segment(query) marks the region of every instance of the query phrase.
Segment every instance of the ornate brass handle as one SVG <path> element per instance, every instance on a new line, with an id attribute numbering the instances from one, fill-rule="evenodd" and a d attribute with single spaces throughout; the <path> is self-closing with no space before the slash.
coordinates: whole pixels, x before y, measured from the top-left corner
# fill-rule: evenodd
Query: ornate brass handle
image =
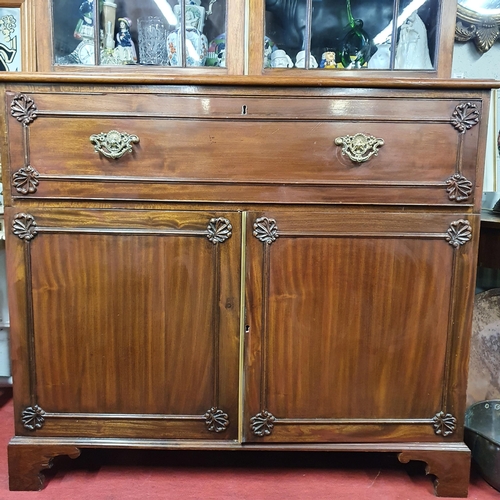
<path id="1" fill-rule="evenodd" d="M 370 135 L 366 135 L 362 133 L 358 133 L 353 136 L 349 136 L 337 137 L 335 140 L 335 144 L 342 147 L 342 155 L 347 155 L 353 162 L 360 163 L 366 162 L 373 156 L 377 156 L 379 148 L 384 145 L 384 140 Z"/>
<path id="2" fill-rule="evenodd" d="M 114 159 L 118 159 L 128 152 L 132 154 L 132 145 L 135 143 L 139 143 L 139 136 L 129 134 L 125 132 L 119 132 L 115 130 L 112 130 L 107 133 L 94 134 L 90 136 L 90 140 L 94 146 L 95 152 L 99 152 L 108 158 Z"/>

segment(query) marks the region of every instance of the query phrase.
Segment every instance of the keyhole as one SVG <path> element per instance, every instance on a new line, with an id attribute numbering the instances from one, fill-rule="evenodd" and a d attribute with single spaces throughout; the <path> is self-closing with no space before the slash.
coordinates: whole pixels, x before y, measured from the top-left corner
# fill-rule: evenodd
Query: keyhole
<path id="1" fill-rule="evenodd" d="M 242 115 L 247 115 L 247 107 L 248 106 L 244 105 L 242 107 Z"/>
<path id="2" fill-rule="evenodd" d="M 245 332 L 247 335 L 250 331 L 250 327 L 251 326 L 247 325 L 245 327 Z"/>

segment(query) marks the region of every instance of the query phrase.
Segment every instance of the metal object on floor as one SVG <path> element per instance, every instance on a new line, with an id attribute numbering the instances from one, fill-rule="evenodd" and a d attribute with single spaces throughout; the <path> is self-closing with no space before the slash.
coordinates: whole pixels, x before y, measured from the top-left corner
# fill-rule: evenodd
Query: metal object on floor
<path id="1" fill-rule="evenodd" d="M 465 441 L 472 453 L 472 458 L 476 465 L 482 477 L 492 486 L 500 492 L 500 398 L 478 402 L 470 406 L 466 412 L 465 425 Z"/>

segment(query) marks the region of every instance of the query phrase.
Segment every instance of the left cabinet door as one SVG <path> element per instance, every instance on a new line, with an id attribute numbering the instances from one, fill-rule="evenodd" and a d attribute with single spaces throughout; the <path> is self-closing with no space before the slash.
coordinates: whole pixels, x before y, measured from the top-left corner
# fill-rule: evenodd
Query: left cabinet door
<path id="1" fill-rule="evenodd" d="M 237 213 L 114 209 L 47 209 L 19 210 L 11 208 L 7 210 L 9 276 L 15 394 L 16 435 L 181 439 L 237 439 L 241 223 Z"/>

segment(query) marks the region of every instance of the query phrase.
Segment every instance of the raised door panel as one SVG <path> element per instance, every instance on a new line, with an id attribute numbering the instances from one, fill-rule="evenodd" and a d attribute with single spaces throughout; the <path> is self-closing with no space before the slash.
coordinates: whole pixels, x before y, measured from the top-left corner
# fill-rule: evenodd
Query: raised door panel
<path id="1" fill-rule="evenodd" d="M 247 303 L 245 437 L 247 441 L 295 442 L 299 440 L 312 442 L 442 440 L 455 440 L 461 433 L 463 406 L 460 390 L 465 380 L 466 326 L 470 320 L 469 295 L 474 267 L 471 259 L 474 218 L 463 219 L 463 215 L 344 213 L 292 213 L 277 212 L 250 216 L 247 231 L 254 234 L 247 247 Z"/>
<path id="2" fill-rule="evenodd" d="M 115 437 L 132 436 L 174 438 L 235 439 L 237 426 L 239 307 L 239 264 L 240 232 L 237 214 L 112 210 L 34 210 L 27 214 L 9 211 L 10 224 L 16 234 L 10 234 L 11 283 L 15 288 L 13 327 L 18 347 L 17 373 L 29 375 L 17 400 L 16 415 L 19 430 L 25 433 L 37 418 L 28 419 L 36 405 L 43 411 L 43 424 L 36 431 L 36 435 L 67 435 Z"/>

